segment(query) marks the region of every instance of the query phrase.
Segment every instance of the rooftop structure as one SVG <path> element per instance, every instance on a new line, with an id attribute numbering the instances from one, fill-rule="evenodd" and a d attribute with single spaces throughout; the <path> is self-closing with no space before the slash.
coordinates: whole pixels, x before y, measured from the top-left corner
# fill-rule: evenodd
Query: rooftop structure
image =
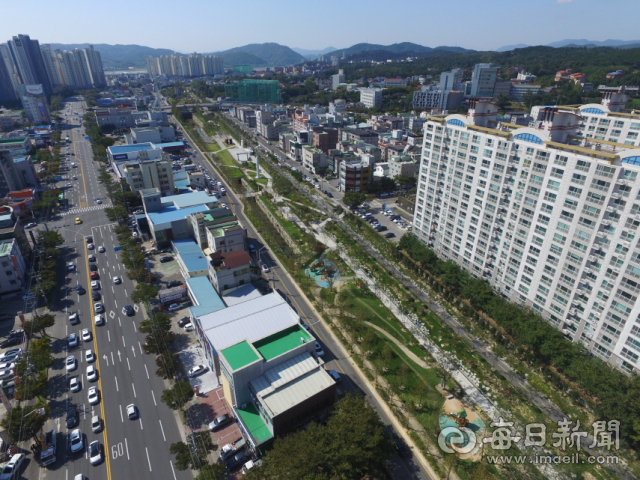
<path id="1" fill-rule="evenodd" d="M 201 276 L 186 279 L 187 287 L 195 305 L 189 308 L 189 310 L 192 321 L 198 317 L 217 312 L 226 308 L 226 306 L 211 284 L 207 277 Z"/>

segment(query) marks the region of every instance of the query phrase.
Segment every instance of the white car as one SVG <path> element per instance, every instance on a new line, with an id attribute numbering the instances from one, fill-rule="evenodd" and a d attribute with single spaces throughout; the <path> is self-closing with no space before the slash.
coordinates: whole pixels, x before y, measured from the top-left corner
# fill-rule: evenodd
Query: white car
<path id="1" fill-rule="evenodd" d="M 102 303 L 98 302 L 94 304 L 94 308 L 96 313 L 103 313 L 104 311 L 104 307 Z"/>
<path id="2" fill-rule="evenodd" d="M 126 407 L 127 414 L 129 419 L 134 419 L 138 417 L 138 413 L 137 408 L 135 405 L 136 404 L 131 404 Z"/>
<path id="3" fill-rule="evenodd" d="M 80 387 L 80 383 L 77 377 L 75 377 L 70 379 L 69 384 L 70 389 L 72 392 L 76 392 L 80 390 L 81 386 Z"/>
<path id="4" fill-rule="evenodd" d="M 87 243 L 87 249 L 89 250 L 93 250 L 95 248 L 93 243 L 89 243 L 88 245 Z"/>
<path id="5" fill-rule="evenodd" d="M 120 284 L 121 282 L 121 278 L 119 276 L 115 276 L 114 278 L 113 276 L 113 280 L 114 284 Z"/>
<path id="6" fill-rule="evenodd" d="M 270 271 L 270 270 L 269 266 L 263 263 L 261 266 L 262 271 L 265 273 L 271 272 Z"/>
<path id="7" fill-rule="evenodd" d="M 77 452 L 81 450 L 84 446 L 84 442 L 83 435 L 80 429 L 74 429 L 70 436 L 70 446 L 71 452 Z"/>
<path id="8" fill-rule="evenodd" d="M 87 380 L 91 382 L 93 382 L 97 380 L 97 371 L 95 365 L 89 365 L 86 370 Z"/>
<path id="9" fill-rule="evenodd" d="M 75 265 L 74 263 L 70 263 L 67 265 L 68 271 L 75 271 Z"/>
<path id="10" fill-rule="evenodd" d="M 88 400 L 91 405 L 95 405 L 95 404 L 99 403 L 99 395 L 98 390 L 96 386 L 93 386 L 89 388 L 88 393 Z"/>
<path id="11" fill-rule="evenodd" d="M 183 330 L 184 328 L 185 332 L 189 332 L 194 330 L 194 327 L 192 323 L 190 322 L 183 326 Z"/>
<path id="12" fill-rule="evenodd" d="M 94 255 L 89 255 L 88 257 L 88 261 L 91 262 L 95 262 L 96 260 L 96 256 Z"/>
<path id="13" fill-rule="evenodd" d="M 102 460 L 102 454 L 101 447 L 99 441 L 95 441 L 90 443 L 89 448 L 89 454 L 90 462 L 93 466 L 99 464 Z"/>
<path id="14" fill-rule="evenodd" d="M 315 344 L 315 351 L 317 356 L 319 357 L 323 357 L 324 355 L 324 351 L 321 345 L 316 341 Z"/>
<path id="15" fill-rule="evenodd" d="M 82 338 L 83 341 L 88 342 L 92 340 L 92 334 L 90 330 L 88 329 L 83 329 L 81 334 Z"/>
<path id="16" fill-rule="evenodd" d="M 91 281 L 91 287 L 93 290 L 97 290 L 101 287 L 100 286 L 99 282 L 94 280 L 95 281 Z"/>
<path id="17" fill-rule="evenodd" d="M 203 365 L 198 365 L 196 366 L 191 368 L 188 372 L 188 376 L 192 378 L 197 376 L 205 372 L 208 368 Z"/>
<path id="18" fill-rule="evenodd" d="M 79 321 L 79 317 L 77 312 L 75 312 L 69 315 L 69 321 L 72 325 L 78 323 Z"/>
<path id="19" fill-rule="evenodd" d="M 10 362 L 12 363 L 4 363 L 0 364 L 0 370 L 14 370 L 16 365 L 14 362 Z"/>
<path id="20" fill-rule="evenodd" d="M 68 356 L 65 362 L 67 371 L 72 371 L 76 369 L 77 367 L 77 362 L 74 356 Z"/>
<path id="21" fill-rule="evenodd" d="M 73 333 L 69 335 L 68 340 L 68 346 L 70 347 L 74 347 L 78 345 L 78 338 L 76 334 L 74 333 Z M 2 368 L 2 367 L 0 364 L 0 368 Z"/>
<path id="22" fill-rule="evenodd" d="M 98 248 L 98 252 L 100 253 L 104 253 L 106 251 L 104 246 L 99 246 Z"/>
<path id="23" fill-rule="evenodd" d="M 103 315 L 95 315 L 94 319 L 95 323 L 95 325 L 103 325 L 104 323 L 104 319 Z"/>
<path id="24" fill-rule="evenodd" d="M 97 199 L 96 202 L 98 204 L 102 204 L 102 203 L 101 199 Z"/>
<path id="25" fill-rule="evenodd" d="M 85 352 L 85 359 L 87 363 L 91 363 L 95 361 L 95 356 L 91 349 L 87 349 Z"/>

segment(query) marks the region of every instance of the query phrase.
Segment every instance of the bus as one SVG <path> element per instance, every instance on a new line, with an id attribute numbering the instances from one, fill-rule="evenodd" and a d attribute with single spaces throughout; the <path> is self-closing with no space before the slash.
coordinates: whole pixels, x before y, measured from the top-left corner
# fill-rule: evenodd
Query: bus
<path id="1" fill-rule="evenodd" d="M 65 141 L 67 145 L 71 143 L 70 142 L 69 136 L 66 136 L 65 139 Z"/>
<path id="2" fill-rule="evenodd" d="M 64 208 L 67 204 L 67 199 L 65 198 L 63 193 L 60 193 L 58 197 L 58 201 L 59 207 Z"/>

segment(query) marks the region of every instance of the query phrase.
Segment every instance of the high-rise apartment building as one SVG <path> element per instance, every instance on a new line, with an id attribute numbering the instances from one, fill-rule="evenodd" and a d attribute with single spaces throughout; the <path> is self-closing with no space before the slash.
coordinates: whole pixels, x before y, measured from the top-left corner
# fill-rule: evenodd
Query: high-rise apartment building
<path id="1" fill-rule="evenodd" d="M 51 82 L 41 52 L 38 40 L 31 40 L 28 35 L 17 35 L 7 42 L 8 48 L 13 62 L 19 75 L 21 84 L 40 84 L 42 85 L 46 95 L 50 95 L 53 91 Z"/>
<path id="2" fill-rule="evenodd" d="M 601 104 L 588 104 L 579 107 L 575 110 L 583 119 L 577 134 L 596 141 L 604 141 L 620 143 L 629 146 L 640 147 L 640 113 L 631 113 L 622 111 L 629 98 L 626 94 L 623 86 L 618 89 L 603 91 L 603 99 Z"/>
<path id="3" fill-rule="evenodd" d="M 177 53 L 167 56 L 154 57 L 150 56 L 146 58 L 147 72 L 151 75 L 184 76 L 189 77 L 213 76 L 224 72 L 222 60 L 220 57 L 213 55 L 203 55 L 195 52 L 187 56 Z"/>
<path id="4" fill-rule="evenodd" d="M 49 124 L 51 121 L 47 99 L 42 85 L 38 84 L 39 85 L 18 85 L 18 91 L 27 119 L 34 124 L 39 125 Z"/>
<path id="5" fill-rule="evenodd" d="M 640 224 L 640 150 L 617 143 L 593 141 L 574 137 L 582 120 L 575 112 L 555 107 L 533 107 L 533 127 L 496 123 L 497 107 L 488 103 L 471 101 L 468 115 L 431 116 L 427 119 L 419 176 L 418 195 L 413 225 L 417 237 L 436 251 L 440 258 L 453 260 L 477 277 L 486 279 L 498 293 L 514 302 L 531 308 L 562 331 L 570 340 L 583 343 L 588 350 L 616 367 L 632 372 L 640 373 L 640 247 L 636 238 Z"/>
<path id="6" fill-rule="evenodd" d="M 476 64 L 473 71 L 470 96 L 474 98 L 492 98 L 494 93 L 494 87 L 500 73 L 500 67 L 497 67 L 490 64 Z"/>

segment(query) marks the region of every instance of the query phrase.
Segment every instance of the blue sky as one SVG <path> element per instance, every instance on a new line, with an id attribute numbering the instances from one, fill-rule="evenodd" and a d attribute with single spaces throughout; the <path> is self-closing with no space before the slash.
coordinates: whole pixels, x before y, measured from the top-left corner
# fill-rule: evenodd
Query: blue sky
<path id="1" fill-rule="evenodd" d="M 596 40 L 640 40 L 640 31 L 637 27 L 640 16 L 640 0 L 406 0 L 399 2 L 384 0 L 274 0 L 154 0 L 128 0 L 47 2 L 29 0 L 13 1 L 5 0 L 0 3 L 1 16 L 11 21 L 3 23 L 4 41 L 19 33 L 27 34 L 43 43 L 84 43 L 135 44 L 188 52 L 218 51 L 251 43 L 275 42 L 292 47 L 319 50 L 331 45 L 340 48 L 363 42 L 389 44 L 406 41 L 432 47 L 444 45 L 483 50 L 493 50 L 504 45 L 521 43 L 538 45 L 568 38 Z"/>

